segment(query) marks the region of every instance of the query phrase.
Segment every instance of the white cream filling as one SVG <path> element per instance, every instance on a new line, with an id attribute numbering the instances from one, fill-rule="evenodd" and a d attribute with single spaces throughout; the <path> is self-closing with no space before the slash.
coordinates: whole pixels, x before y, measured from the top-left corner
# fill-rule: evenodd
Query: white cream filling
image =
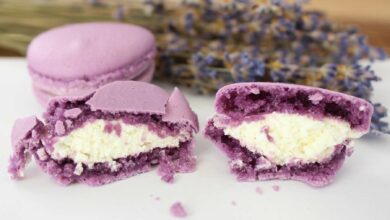
<path id="1" fill-rule="evenodd" d="M 308 162 L 318 162 L 330 156 L 333 152 L 335 146 L 348 139 L 360 138 L 365 133 L 351 129 L 349 123 L 331 118 L 325 118 L 321 120 L 311 118 L 311 117 L 297 114 L 279 113 L 274 112 L 266 115 L 262 119 L 246 122 L 245 121 L 238 125 L 228 125 L 222 120 L 215 119 L 215 126 L 224 130 L 224 135 L 228 135 L 239 141 L 241 145 L 245 146 L 249 150 L 255 153 L 259 153 L 265 156 L 273 162 L 277 164 L 284 164 L 295 161 Z"/>
<path id="2" fill-rule="evenodd" d="M 150 131 L 146 125 L 134 125 L 126 124 L 120 120 L 109 122 L 113 125 L 120 125 L 121 128 L 120 135 L 115 131 L 109 133 L 105 131 L 106 121 L 102 120 L 97 120 L 86 124 L 82 127 L 70 132 L 68 135 L 58 138 L 53 146 L 54 150 L 52 154 L 56 159 L 68 157 L 78 164 L 83 163 L 89 166 L 99 162 L 109 162 L 115 168 L 114 159 L 137 155 L 141 153 L 150 151 L 155 148 L 164 148 L 168 147 L 170 148 L 179 147 L 179 143 L 188 140 L 191 134 L 186 131 L 184 131 L 175 136 L 160 137 L 154 132 Z M 78 166 L 77 173 L 82 172 L 82 167 Z"/>

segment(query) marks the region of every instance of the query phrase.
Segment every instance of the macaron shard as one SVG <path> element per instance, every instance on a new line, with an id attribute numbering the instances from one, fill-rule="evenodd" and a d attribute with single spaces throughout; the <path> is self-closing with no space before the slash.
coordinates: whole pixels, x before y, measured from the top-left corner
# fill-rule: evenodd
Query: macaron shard
<path id="1" fill-rule="evenodd" d="M 197 116 L 191 109 L 187 101 L 177 88 L 170 94 L 157 86 L 143 82 L 127 81 L 118 81 L 106 85 L 95 91 L 76 96 L 54 97 L 48 104 L 43 123 L 34 116 L 15 121 L 12 136 L 12 141 L 14 152 L 10 160 L 9 171 L 14 179 L 20 179 L 24 176 L 23 171 L 32 155 L 42 170 L 50 175 L 60 183 L 65 185 L 78 182 L 85 183 L 89 185 L 101 185 L 148 171 L 157 166 L 159 173 L 165 182 L 172 182 L 175 172 L 190 172 L 195 169 L 196 159 L 192 152 L 194 147 L 193 136 L 199 129 Z M 176 111 L 171 111 L 170 106 L 175 106 Z"/>
<path id="2" fill-rule="evenodd" d="M 220 89 L 216 95 L 215 106 L 217 114 L 207 122 L 204 134 L 215 143 L 229 158 L 231 171 L 236 175 L 239 180 L 245 181 L 279 179 L 291 179 L 301 181 L 316 187 L 324 186 L 332 182 L 347 156 L 352 153 L 351 141 L 360 137 L 369 131 L 371 117 L 374 107 L 366 101 L 355 97 L 318 88 L 280 83 L 262 83 L 241 83 L 229 85 Z"/>
<path id="3" fill-rule="evenodd" d="M 27 59 L 28 67 L 33 83 L 33 90 L 38 100 L 41 104 L 45 105 L 51 97 L 67 95 L 93 90 L 114 81 L 127 80 L 133 80 L 149 82 L 152 79 L 154 71 L 154 57 L 156 50 L 155 40 L 153 34 L 146 29 L 138 26 L 120 23 L 108 22 L 92 22 L 90 23 L 83 23 L 66 25 L 49 30 L 37 36 L 30 44 L 27 51 Z"/>

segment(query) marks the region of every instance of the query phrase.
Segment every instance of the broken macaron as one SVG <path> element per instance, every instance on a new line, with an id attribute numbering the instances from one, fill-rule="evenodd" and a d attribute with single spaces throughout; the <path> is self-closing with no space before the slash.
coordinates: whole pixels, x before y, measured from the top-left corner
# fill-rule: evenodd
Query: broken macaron
<path id="1" fill-rule="evenodd" d="M 19 179 L 23 177 L 23 171 L 32 154 L 41 169 L 55 178 L 59 183 L 66 184 L 80 182 L 92 185 L 101 185 L 149 171 L 153 167 L 157 167 L 162 179 L 168 182 L 172 182 L 174 174 L 178 172 L 189 172 L 194 170 L 196 161 L 193 152 L 193 136 L 198 130 L 198 120 L 196 115 L 191 109 L 185 97 L 177 88 L 170 94 L 157 86 L 143 82 L 129 81 L 118 81 L 106 85 L 92 92 L 77 96 L 66 96 L 53 98 L 48 104 L 43 123 L 34 116 L 15 121 L 12 133 L 13 154 L 10 160 L 9 171 L 14 179 Z"/>
<path id="2" fill-rule="evenodd" d="M 351 141 L 360 137 L 368 132 L 373 108 L 369 102 L 355 97 L 323 89 L 304 86 L 276 83 L 239 83 L 226 86 L 220 89 L 216 95 L 215 106 L 217 114 L 207 122 L 205 133 L 229 158 L 231 171 L 236 175 L 238 179 L 246 181 L 251 180 L 290 179 L 298 180 L 317 187 L 329 184 L 334 178 L 336 173 L 342 165 L 346 156 L 352 153 Z"/>

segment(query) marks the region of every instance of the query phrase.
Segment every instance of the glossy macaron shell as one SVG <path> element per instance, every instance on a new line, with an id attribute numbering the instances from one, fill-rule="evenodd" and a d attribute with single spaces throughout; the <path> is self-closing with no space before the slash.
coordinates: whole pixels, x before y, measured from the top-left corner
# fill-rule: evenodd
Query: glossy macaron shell
<path id="1" fill-rule="evenodd" d="M 27 59 L 30 72 L 35 73 L 47 78 L 56 79 L 63 81 L 69 81 L 77 79 L 87 79 L 126 67 L 130 65 L 135 65 L 145 59 L 147 55 L 155 52 L 155 39 L 151 32 L 141 27 L 132 25 L 106 22 L 107 23 L 85 23 L 68 25 L 52 29 L 37 36 L 31 43 L 27 52 Z"/>

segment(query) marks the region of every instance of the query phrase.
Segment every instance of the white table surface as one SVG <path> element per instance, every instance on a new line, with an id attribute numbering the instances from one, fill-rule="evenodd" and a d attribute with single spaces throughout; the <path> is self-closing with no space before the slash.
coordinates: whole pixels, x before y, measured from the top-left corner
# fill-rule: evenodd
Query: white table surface
<path id="1" fill-rule="evenodd" d="M 39 115 L 44 111 L 36 102 L 32 94 L 25 59 L 3 58 L 0 62 L 0 98 L 1 102 L 0 123 L 0 219 L 8 220 L 17 219 L 41 220 L 48 219 L 64 220 L 77 219 L 107 219 L 111 220 L 122 219 L 176 219 L 170 215 L 169 208 L 175 201 L 181 201 L 188 212 L 188 219 L 241 219 L 245 220 L 258 219 L 308 219 L 312 220 L 323 219 L 363 219 L 390 220 L 390 135 L 372 138 L 365 138 L 356 142 L 354 155 L 346 160 L 333 185 L 320 189 L 312 188 L 302 183 L 293 181 L 239 182 L 229 173 L 226 157 L 199 133 L 196 138 L 197 144 L 198 167 L 195 173 L 177 175 L 174 185 L 162 182 L 156 172 L 154 171 L 100 187 L 90 187 L 79 183 L 66 187 L 59 185 L 40 170 L 34 162 L 27 167 L 25 180 L 16 182 L 11 180 L 6 170 L 11 149 L 10 136 L 12 124 L 16 118 L 34 114 Z M 375 84 L 374 98 L 390 108 L 390 61 L 376 64 L 374 68 L 384 81 Z M 207 118 L 213 114 L 213 97 L 204 97 L 185 91 L 192 107 L 199 116 L 201 127 L 203 127 Z M 272 190 L 272 185 L 280 185 L 280 191 L 276 192 Z M 261 187 L 263 194 L 256 194 L 256 187 Z M 232 205 L 232 201 L 236 201 L 236 206 Z"/>

